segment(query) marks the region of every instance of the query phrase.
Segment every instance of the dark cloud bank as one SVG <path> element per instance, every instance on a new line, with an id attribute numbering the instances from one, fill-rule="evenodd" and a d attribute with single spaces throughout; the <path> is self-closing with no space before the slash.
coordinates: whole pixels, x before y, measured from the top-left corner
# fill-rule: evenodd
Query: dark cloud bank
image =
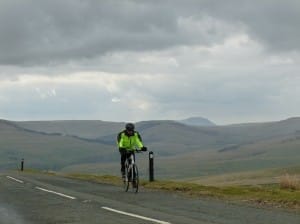
<path id="1" fill-rule="evenodd" d="M 122 0 L 116 1 L 46 0 L 42 1 L 36 0 L 1 0 L 0 5 L 0 65 L 28 65 L 56 63 L 63 63 L 70 60 L 77 60 L 102 56 L 111 52 L 126 51 L 147 51 L 164 49 L 179 45 L 209 45 L 222 40 L 226 34 L 226 30 L 220 32 L 219 27 L 212 26 L 201 33 L 196 30 L 187 35 L 184 27 L 180 26 L 180 19 L 188 18 L 198 21 L 208 18 L 212 18 L 234 26 L 241 26 L 254 38 L 261 42 L 268 49 L 274 51 L 299 51 L 300 31 L 299 27 L 300 15 L 300 2 L 296 0 L 276 0 L 272 1 L 266 0 L 244 1 L 239 0 L 219 1 L 215 0 L 159 1 L 134 1 Z"/>

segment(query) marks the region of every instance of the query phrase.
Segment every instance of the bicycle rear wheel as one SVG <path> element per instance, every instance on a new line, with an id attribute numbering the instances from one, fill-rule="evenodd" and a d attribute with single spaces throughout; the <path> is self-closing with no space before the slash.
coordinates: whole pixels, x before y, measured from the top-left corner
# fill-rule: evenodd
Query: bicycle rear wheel
<path id="1" fill-rule="evenodd" d="M 134 176 L 132 180 L 132 188 L 135 193 L 137 193 L 139 188 L 139 178 L 138 169 L 136 165 L 134 163 L 133 168 L 133 172 Z"/>

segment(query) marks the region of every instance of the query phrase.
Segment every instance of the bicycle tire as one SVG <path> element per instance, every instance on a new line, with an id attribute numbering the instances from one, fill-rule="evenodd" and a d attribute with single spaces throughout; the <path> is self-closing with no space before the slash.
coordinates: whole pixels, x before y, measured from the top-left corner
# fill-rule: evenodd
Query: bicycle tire
<path id="1" fill-rule="evenodd" d="M 128 174 L 130 170 L 129 169 L 127 166 L 125 169 L 125 179 L 123 181 L 123 185 L 125 192 L 127 192 L 129 188 L 129 185 L 130 183 Z"/>
<path id="2" fill-rule="evenodd" d="M 133 167 L 134 177 L 132 181 L 132 188 L 135 193 L 137 193 L 139 188 L 139 179 L 138 168 L 136 164 L 134 164 Z"/>

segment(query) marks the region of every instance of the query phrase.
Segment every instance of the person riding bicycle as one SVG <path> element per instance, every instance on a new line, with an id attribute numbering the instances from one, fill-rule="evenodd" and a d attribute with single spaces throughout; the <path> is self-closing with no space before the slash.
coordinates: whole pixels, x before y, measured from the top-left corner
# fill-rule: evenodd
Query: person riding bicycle
<path id="1" fill-rule="evenodd" d="M 147 151 L 147 147 L 144 146 L 140 135 L 136 130 L 135 132 L 135 127 L 133 123 L 127 123 L 125 126 L 125 130 L 121 131 L 118 135 L 117 138 L 117 142 L 119 149 L 119 150 L 121 157 L 121 173 L 123 178 L 125 175 L 125 164 L 126 158 L 130 156 L 130 153 L 134 153 L 137 147 L 138 148 L 142 151 Z"/>

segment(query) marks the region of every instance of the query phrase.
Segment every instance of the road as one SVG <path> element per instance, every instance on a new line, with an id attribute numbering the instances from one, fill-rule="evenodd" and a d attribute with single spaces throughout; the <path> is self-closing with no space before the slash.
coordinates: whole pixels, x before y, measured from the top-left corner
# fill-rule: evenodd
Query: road
<path id="1" fill-rule="evenodd" d="M 177 194 L 143 189 L 137 194 L 130 192 L 124 193 L 121 187 L 71 179 L 62 177 L 38 174 L 28 174 L 17 172 L 10 172 L 6 173 L 0 173 L 0 224 L 47 224 L 98 224 L 103 223 L 107 224 L 116 223 L 121 224 L 125 223 L 138 224 L 153 224 L 157 223 L 164 224 L 246 224 L 250 223 L 261 224 L 280 224 L 284 223 L 295 224 L 300 224 L 300 214 L 277 209 L 265 209 L 244 205 L 231 203 L 218 200 L 208 199 L 194 199 L 185 197 Z"/>

